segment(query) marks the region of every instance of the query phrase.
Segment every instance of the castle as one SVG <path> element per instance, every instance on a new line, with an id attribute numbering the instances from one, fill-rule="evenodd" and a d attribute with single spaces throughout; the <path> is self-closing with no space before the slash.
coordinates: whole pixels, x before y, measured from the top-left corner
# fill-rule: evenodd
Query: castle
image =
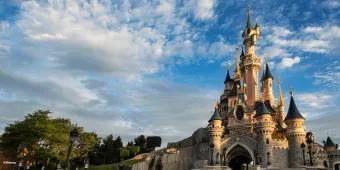
<path id="1" fill-rule="evenodd" d="M 333 169 L 340 170 L 340 150 L 337 149 L 338 145 L 334 144 L 330 137 L 327 138 L 323 145 L 316 143 L 311 132 L 306 132 L 305 125 L 305 119 L 299 111 L 291 91 L 290 96 L 290 101 L 287 114 L 285 112 L 285 105 L 282 92 L 279 86 L 278 91 L 277 102 L 274 101 L 273 84 L 274 77 L 266 60 L 261 68 L 261 59 L 256 53 L 256 45 L 260 35 L 260 27 L 258 23 L 252 24 L 249 9 L 248 11 L 246 26 L 242 34 L 243 42 L 243 47 L 241 52 L 236 54 L 235 69 L 232 78 L 228 69 L 224 83 L 224 91 L 220 98 L 210 119 L 207 127 L 196 130 L 191 137 L 185 139 L 178 142 L 168 144 L 167 148 L 161 150 L 149 155 L 148 169 L 157 169 L 246 169 L 292 169 L 296 168 L 309 169 Z M 262 74 L 260 81 L 259 74 Z"/>

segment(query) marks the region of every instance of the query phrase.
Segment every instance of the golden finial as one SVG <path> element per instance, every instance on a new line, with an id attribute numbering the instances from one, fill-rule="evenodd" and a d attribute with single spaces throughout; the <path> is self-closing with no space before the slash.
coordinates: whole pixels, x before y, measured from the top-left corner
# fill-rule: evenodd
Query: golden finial
<path id="1" fill-rule="evenodd" d="M 240 69 L 238 59 L 239 48 L 237 46 L 236 51 L 235 58 L 236 62 L 235 60 L 236 64 L 235 65 L 234 75 L 234 79 L 238 80 L 239 78 L 240 80 L 241 72 L 240 74 Z"/>
<path id="2" fill-rule="evenodd" d="M 284 101 L 281 87 L 280 81 L 279 77 L 277 80 L 278 86 L 278 92 L 279 90 L 278 95 L 278 106 L 283 106 L 284 105 Z"/>

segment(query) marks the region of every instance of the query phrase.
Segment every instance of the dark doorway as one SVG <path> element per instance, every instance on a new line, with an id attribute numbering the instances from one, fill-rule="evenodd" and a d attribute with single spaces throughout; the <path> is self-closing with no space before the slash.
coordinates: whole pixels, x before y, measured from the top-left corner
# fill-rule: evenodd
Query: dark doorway
<path id="1" fill-rule="evenodd" d="M 335 164 L 335 168 L 334 166 L 335 170 L 340 170 L 340 164 Z"/>
<path id="2" fill-rule="evenodd" d="M 241 170 L 241 166 L 244 164 L 247 164 L 245 165 L 249 166 L 249 164 L 252 160 L 251 156 L 246 149 L 239 145 L 236 145 L 232 150 L 231 149 L 227 155 L 228 165 L 232 170 Z"/>
<path id="3" fill-rule="evenodd" d="M 250 161 L 251 163 L 251 158 L 250 158 L 246 156 L 240 155 L 238 156 L 237 156 L 231 159 L 229 162 L 228 166 L 233 170 L 241 170 L 242 163 L 243 164 L 249 165 Z"/>

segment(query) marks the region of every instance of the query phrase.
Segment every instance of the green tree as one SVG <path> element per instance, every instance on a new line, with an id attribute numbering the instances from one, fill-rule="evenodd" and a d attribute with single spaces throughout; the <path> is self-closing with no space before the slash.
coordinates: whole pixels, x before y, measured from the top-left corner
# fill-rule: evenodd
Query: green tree
<path id="1" fill-rule="evenodd" d="M 137 155 L 140 151 L 140 146 L 129 146 L 127 147 L 130 151 L 131 156 L 136 156 L 136 153 Z"/>
<path id="2" fill-rule="evenodd" d="M 39 163 L 49 164 L 52 159 L 56 163 L 65 160 L 70 144 L 70 138 L 69 133 L 74 126 L 69 119 L 55 118 L 53 119 L 48 116 L 52 113 L 48 111 L 39 110 L 31 114 L 28 114 L 22 121 L 18 121 L 5 127 L 5 131 L 1 136 L 1 143 L 8 153 L 17 153 L 19 158 L 29 161 L 36 165 Z M 91 151 L 99 141 L 96 134 L 92 133 L 83 132 L 82 128 L 78 127 L 80 132 L 79 143 L 81 147 L 74 145 L 71 155 L 71 158 L 83 158 Z M 21 154 L 27 152 L 27 154 Z"/>
<path id="3" fill-rule="evenodd" d="M 119 149 L 120 153 L 120 157 L 123 161 L 126 157 L 127 159 L 130 155 L 130 150 L 129 150 L 125 148 L 121 148 Z"/>
<path id="4" fill-rule="evenodd" d="M 134 145 L 133 141 L 131 141 L 127 143 L 127 146 L 133 146 Z"/>
<path id="5" fill-rule="evenodd" d="M 143 153 L 147 152 L 146 147 L 146 139 L 144 135 L 139 135 L 141 136 L 136 137 L 134 140 L 136 146 L 140 146 L 140 152 Z"/>
<path id="6" fill-rule="evenodd" d="M 147 143 L 146 141 L 146 147 L 148 151 L 152 151 L 155 150 L 155 147 L 160 147 L 161 145 L 161 137 L 157 136 L 148 136 L 146 139 Z"/>

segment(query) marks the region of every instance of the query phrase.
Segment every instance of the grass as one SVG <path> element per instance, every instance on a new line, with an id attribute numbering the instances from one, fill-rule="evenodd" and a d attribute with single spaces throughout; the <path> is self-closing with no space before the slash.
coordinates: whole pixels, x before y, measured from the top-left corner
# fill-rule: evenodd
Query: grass
<path id="1" fill-rule="evenodd" d="M 95 166 L 91 166 L 87 169 L 90 170 L 117 170 L 119 169 L 117 164 L 109 164 L 105 165 Z"/>
<path id="2" fill-rule="evenodd" d="M 119 170 L 119 166 L 124 166 L 124 170 L 127 169 L 131 169 L 134 164 L 144 161 L 141 159 L 128 159 L 130 160 L 126 160 L 119 163 L 111 164 L 102 165 L 96 166 L 91 166 L 86 170 Z M 82 169 L 80 170 L 84 170 L 86 169 Z"/>

